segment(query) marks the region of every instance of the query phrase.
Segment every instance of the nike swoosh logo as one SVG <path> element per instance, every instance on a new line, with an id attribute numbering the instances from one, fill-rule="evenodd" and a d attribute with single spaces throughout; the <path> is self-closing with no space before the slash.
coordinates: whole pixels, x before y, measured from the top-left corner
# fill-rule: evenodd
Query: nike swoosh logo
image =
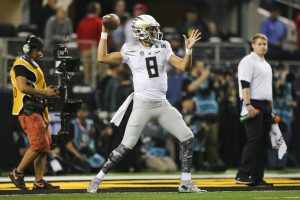
<path id="1" fill-rule="evenodd" d="M 40 184 L 36 183 L 37 186 L 43 188 L 46 186 L 44 184 Z"/>
<path id="2" fill-rule="evenodd" d="M 17 176 L 13 173 L 12 172 L 14 179 L 19 179 L 19 177 Z"/>
<path id="3" fill-rule="evenodd" d="M 12 173 L 14 179 L 19 179 L 21 178 L 14 173 Z"/>

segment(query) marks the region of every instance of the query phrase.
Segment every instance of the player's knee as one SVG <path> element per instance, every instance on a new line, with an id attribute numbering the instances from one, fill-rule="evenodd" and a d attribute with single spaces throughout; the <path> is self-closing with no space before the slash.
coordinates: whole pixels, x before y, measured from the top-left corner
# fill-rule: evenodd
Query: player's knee
<path id="1" fill-rule="evenodd" d="M 181 143 L 188 140 L 193 140 L 194 138 L 194 136 L 192 132 L 186 132 L 186 134 L 185 134 L 180 138 L 179 139 L 179 140 Z"/>
<path id="2" fill-rule="evenodd" d="M 123 146 L 129 149 L 133 149 L 136 144 L 137 144 L 138 138 L 131 136 L 128 137 L 123 139 L 121 143 Z"/>
<path id="3" fill-rule="evenodd" d="M 194 135 L 192 134 L 190 134 L 187 140 L 194 140 Z"/>

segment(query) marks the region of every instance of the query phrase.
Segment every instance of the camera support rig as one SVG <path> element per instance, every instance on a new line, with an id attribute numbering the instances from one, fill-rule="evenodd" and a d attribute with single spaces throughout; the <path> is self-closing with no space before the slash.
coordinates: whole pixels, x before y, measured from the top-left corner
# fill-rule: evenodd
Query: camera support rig
<path id="1" fill-rule="evenodd" d="M 79 71 L 80 59 L 75 59 L 68 55 L 68 50 L 65 44 L 59 44 L 57 48 L 54 51 L 55 59 L 58 63 L 56 70 L 56 75 L 58 78 L 58 84 L 57 89 L 59 90 L 60 96 L 63 101 L 60 114 L 56 115 L 61 118 L 61 130 L 58 132 L 57 137 L 58 142 L 65 142 L 69 135 L 68 129 L 69 123 L 70 118 L 74 115 L 81 106 L 83 100 L 79 99 L 70 99 L 69 97 L 67 84 L 75 73 Z"/>

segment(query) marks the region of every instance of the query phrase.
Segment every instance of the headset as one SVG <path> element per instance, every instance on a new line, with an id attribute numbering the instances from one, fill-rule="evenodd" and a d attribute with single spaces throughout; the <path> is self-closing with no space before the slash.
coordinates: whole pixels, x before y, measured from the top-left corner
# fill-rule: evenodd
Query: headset
<path id="1" fill-rule="evenodd" d="M 32 50 L 30 45 L 31 39 L 37 37 L 35 35 L 31 35 L 26 43 L 26 44 L 23 45 L 23 51 L 26 55 L 27 54 Z"/>

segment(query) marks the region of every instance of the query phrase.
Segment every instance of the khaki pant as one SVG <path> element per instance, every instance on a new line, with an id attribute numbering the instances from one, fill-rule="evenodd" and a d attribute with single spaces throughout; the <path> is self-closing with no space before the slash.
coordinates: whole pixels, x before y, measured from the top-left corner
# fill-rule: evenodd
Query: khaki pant
<path id="1" fill-rule="evenodd" d="M 219 150 L 218 128 L 218 124 L 216 123 L 212 123 L 214 124 L 208 124 L 208 126 L 206 130 L 204 132 L 204 142 L 205 148 L 206 160 L 208 161 L 209 165 L 215 166 L 216 165 L 220 165 L 224 164 L 220 157 Z"/>
<path id="2" fill-rule="evenodd" d="M 86 84 L 93 84 L 94 77 L 92 76 L 96 76 L 100 79 L 101 79 L 107 75 L 106 70 L 108 69 L 109 65 L 101 63 L 100 63 L 95 60 L 96 64 L 96 69 L 93 69 L 93 52 L 95 51 L 90 50 L 86 50 L 81 52 L 81 62 L 84 68 L 84 80 Z"/>
<path id="3" fill-rule="evenodd" d="M 85 83 L 90 84 L 91 84 L 92 76 L 91 78 L 92 70 L 92 52 L 94 51 L 90 50 L 86 50 L 81 52 L 81 62 L 84 68 L 84 77 Z"/>

